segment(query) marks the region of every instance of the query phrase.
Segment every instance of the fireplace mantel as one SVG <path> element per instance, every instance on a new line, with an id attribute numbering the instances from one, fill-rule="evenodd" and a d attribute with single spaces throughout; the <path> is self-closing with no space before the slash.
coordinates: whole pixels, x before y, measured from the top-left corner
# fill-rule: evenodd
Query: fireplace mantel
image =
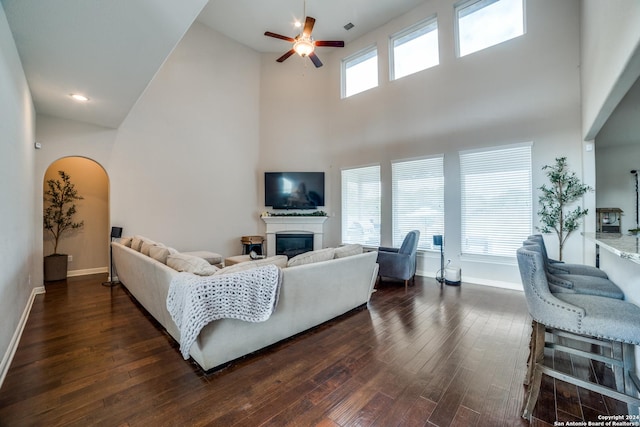
<path id="1" fill-rule="evenodd" d="M 275 236 L 278 233 L 312 233 L 314 236 L 314 249 L 319 249 L 323 248 L 324 223 L 328 217 L 324 216 L 261 216 L 266 225 L 267 256 L 274 256 L 276 251 Z"/>

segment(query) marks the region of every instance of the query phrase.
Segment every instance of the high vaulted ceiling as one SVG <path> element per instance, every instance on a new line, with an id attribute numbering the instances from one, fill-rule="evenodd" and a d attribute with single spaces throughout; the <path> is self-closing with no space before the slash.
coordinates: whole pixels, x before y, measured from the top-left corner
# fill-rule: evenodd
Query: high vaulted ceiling
<path id="1" fill-rule="evenodd" d="M 303 9 L 317 20 L 312 36 L 319 40 L 344 40 L 348 42 L 411 10 L 426 0 L 306 0 L 301 0 L 130 0 L 0 0 L 6 14 L 31 91 L 37 113 L 86 122 L 116 129 L 127 115 L 165 60 L 196 19 L 214 29 L 260 52 L 285 52 L 289 47 L 284 41 L 264 37 L 264 31 L 270 31 L 291 36 L 297 35 L 292 23 L 297 19 L 303 19 Z M 81 104 L 69 98 L 71 93 L 83 93 L 91 100 Z M 342 27 L 351 21 L 355 27 L 348 32 Z"/>

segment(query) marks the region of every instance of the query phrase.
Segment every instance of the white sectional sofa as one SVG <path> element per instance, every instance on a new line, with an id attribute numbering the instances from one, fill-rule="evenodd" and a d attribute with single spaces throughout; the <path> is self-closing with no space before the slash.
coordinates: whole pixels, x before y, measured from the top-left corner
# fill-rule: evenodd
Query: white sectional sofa
<path id="1" fill-rule="evenodd" d="M 289 260 L 289 265 L 281 270 L 282 278 L 277 306 L 266 322 L 253 323 L 232 319 L 221 319 L 210 323 L 203 328 L 189 352 L 191 356 L 203 370 L 208 371 L 323 323 L 367 303 L 373 290 L 378 271 L 377 252 L 356 253 L 338 248 L 335 252 L 331 249 L 325 249 Z M 172 279 L 179 274 L 177 270 L 154 258 L 117 242 L 112 242 L 113 260 L 118 279 L 136 299 L 168 332 L 176 341 L 180 343 L 180 332 L 167 309 L 166 301 Z M 274 261 L 279 266 L 287 265 L 286 256 Z M 250 266 L 237 264 L 226 269 L 232 271 Z M 225 275 L 225 269 L 214 272 Z M 170 254 L 168 264 L 172 265 Z M 332 258 L 324 261 L 316 260 Z"/>

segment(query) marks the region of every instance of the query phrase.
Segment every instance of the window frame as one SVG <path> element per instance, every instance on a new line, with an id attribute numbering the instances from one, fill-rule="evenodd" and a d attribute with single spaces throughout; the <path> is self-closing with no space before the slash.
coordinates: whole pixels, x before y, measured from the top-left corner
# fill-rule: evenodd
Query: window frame
<path id="1" fill-rule="evenodd" d="M 461 58 L 487 49 L 522 36 L 527 33 L 526 22 L 526 0 L 520 0 L 522 7 L 522 33 L 511 38 L 503 40 L 497 43 L 489 45 L 477 50 L 461 55 L 459 15 L 459 11 L 468 7 L 478 6 L 464 16 L 466 16 L 492 4 L 503 0 L 463 0 L 454 4 L 453 11 L 454 41 L 454 45 L 456 58 Z M 481 3 L 485 3 L 484 5 L 480 7 Z"/>
<path id="2" fill-rule="evenodd" d="M 412 163 L 417 164 L 421 162 L 431 162 L 435 160 L 439 160 L 435 170 L 425 168 L 426 165 L 420 166 L 421 172 L 425 171 L 433 176 L 424 176 L 419 179 L 438 178 L 441 182 L 441 191 L 437 201 L 440 206 L 439 217 L 435 222 L 441 222 L 442 226 L 436 233 L 428 234 L 418 226 L 417 227 L 411 226 L 412 229 L 418 228 L 421 234 L 418 246 L 418 250 L 423 251 L 439 251 L 441 247 L 433 245 L 433 235 L 444 235 L 446 218 L 445 211 L 445 194 L 444 154 L 435 155 L 403 159 L 393 160 L 391 163 L 392 213 L 392 239 L 394 247 L 400 247 L 404 236 L 398 228 L 399 224 L 399 214 L 403 214 L 397 209 L 399 192 L 398 187 L 399 183 L 396 174 L 397 166 Z M 420 209 L 428 209 L 427 203 L 423 203 Z M 405 230 L 405 235 L 409 230 Z"/>
<path id="3" fill-rule="evenodd" d="M 379 55 L 378 51 L 377 44 L 372 44 L 346 57 L 341 60 L 341 99 L 345 99 L 372 89 L 379 87 L 380 83 L 379 61 L 378 59 Z M 360 91 L 347 95 L 347 64 L 359 59 L 353 66 L 372 58 L 366 57 L 372 53 L 375 53 L 376 61 L 376 85 Z"/>
<path id="4" fill-rule="evenodd" d="M 389 41 L 388 45 L 389 51 L 389 80 L 394 81 L 434 67 L 440 64 L 439 28 L 438 23 L 438 16 L 435 14 L 389 36 Z M 437 63 L 433 65 L 412 72 L 398 77 L 395 76 L 396 72 L 395 67 L 396 62 L 395 47 L 394 42 L 397 40 L 432 26 L 436 28 L 429 30 L 417 37 L 412 38 L 411 41 L 412 41 L 423 35 L 430 33 L 432 31 L 436 31 L 437 51 Z"/>

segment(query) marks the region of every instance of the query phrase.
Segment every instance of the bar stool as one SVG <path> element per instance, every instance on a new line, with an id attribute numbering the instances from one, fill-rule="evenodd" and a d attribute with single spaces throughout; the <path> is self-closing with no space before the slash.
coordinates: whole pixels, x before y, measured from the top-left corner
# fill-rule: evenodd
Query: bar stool
<path id="1" fill-rule="evenodd" d="M 640 307 L 624 301 L 596 296 L 564 293 L 552 294 L 549 288 L 542 254 L 525 247 L 517 249 L 517 258 L 529 313 L 533 319 L 533 326 L 527 372 L 524 383 L 529 386 L 525 397 L 522 418 L 530 419 L 538 397 L 543 374 L 628 403 L 629 414 L 638 414 L 640 381 L 635 373 L 634 345 L 640 345 Z M 584 357 L 612 365 L 615 376 L 616 389 L 585 380 L 554 368 L 550 360 L 545 360 L 544 349 L 553 352 L 557 351 Z M 584 350 L 598 347 L 596 352 Z"/>
<path id="2" fill-rule="evenodd" d="M 528 240 L 523 243 L 525 248 L 539 253 L 543 258 L 543 263 L 547 276 L 548 285 L 552 293 L 569 293 L 591 295 L 617 299 L 621 300 L 625 299 L 624 292 L 614 283 L 610 280 L 606 278 L 596 276 L 576 274 L 560 274 L 555 270 L 550 269 L 544 250 L 537 242 Z"/>
<path id="3" fill-rule="evenodd" d="M 542 235 L 536 234 L 528 237 L 528 241 L 533 241 L 541 246 L 545 260 L 545 265 L 547 266 L 547 270 L 551 273 L 558 274 L 573 274 L 600 277 L 607 279 L 608 275 L 603 271 L 596 267 L 582 264 L 568 264 L 561 261 L 550 259 L 548 256 L 544 240 Z"/>
<path id="4" fill-rule="evenodd" d="M 241 236 L 241 244 L 243 245 L 243 249 L 242 254 L 244 255 L 249 254 L 252 250 L 258 255 L 263 255 L 263 245 L 264 239 L 262 236 L 258 236 L 254 235 L 255 236 Z"/>

